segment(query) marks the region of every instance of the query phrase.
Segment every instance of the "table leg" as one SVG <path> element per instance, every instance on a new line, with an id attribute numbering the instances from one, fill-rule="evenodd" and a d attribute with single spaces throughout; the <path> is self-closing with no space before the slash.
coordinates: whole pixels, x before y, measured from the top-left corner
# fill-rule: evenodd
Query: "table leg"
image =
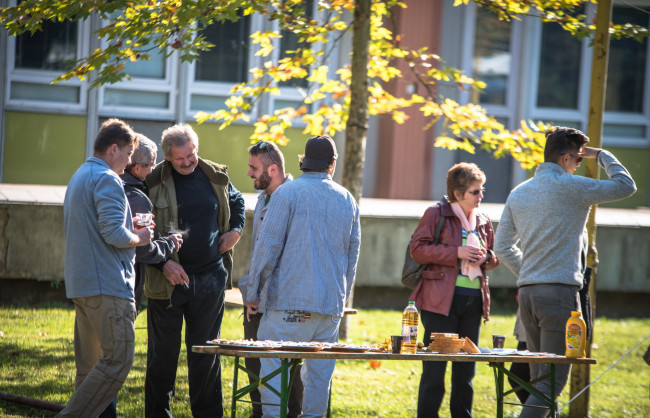
<path id="1" fill-rule="evenodd" d="M 550 391 L 551 389 L 550 398 L 550 412 L 551 412 L 550 416 L 555 417 L 559 416 L 557 409 L 556 398 L 556 385 L 555 364 L 550 364 Z"/>
<path id="2" fill-rule="evenodd" d="M 280 410 L 280 414 L 281 418 L 286 418 L 287 416 L 288 407 L 289 385 L 288 378 L 289 370 L 289 366 L 290 362 L 289 359 L 282 359 L 281 372 Z"/>
<path id="3" fill-rule="evenodd" d="M 235 364 L 234 368 L 233 387 L 233 391 L 231 403 L 231 416 L 232 418 L 236 417 L 236 403 L 238 398 L 237 395 L 238 369 L 239 371 L 239 357 L 235 356 L 234 359 Z"/>
<path id="4" fill-rule="evenodd" d="M 495 382 L 496 386 L 496 396 L 497 400 L 496 411 L 496 418 L 502 418 L 504 413 L 504 371 L 503 373 L 504 363 L 491 363 L 491 365 L 494 369 Z"/>

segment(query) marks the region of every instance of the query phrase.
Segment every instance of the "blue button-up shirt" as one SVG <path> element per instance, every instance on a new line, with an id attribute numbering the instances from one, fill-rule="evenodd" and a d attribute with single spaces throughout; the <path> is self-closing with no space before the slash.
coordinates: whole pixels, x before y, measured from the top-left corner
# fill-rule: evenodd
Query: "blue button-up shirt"
<path id="1" fill-rule="evenodd" d="M 346 189 L 334 182 L 327 173 L 309 172 L 303 174 L 297 179 L 278 188 L 273 194 L 252 256 L 245 302 L 260 302 L 259 310 L 303 310 L 329 315 L 342 315 L 346 303 L 349 297 L 355 277 L 359 252 L 360 238 L 359 210 L 356 201 Z"/>

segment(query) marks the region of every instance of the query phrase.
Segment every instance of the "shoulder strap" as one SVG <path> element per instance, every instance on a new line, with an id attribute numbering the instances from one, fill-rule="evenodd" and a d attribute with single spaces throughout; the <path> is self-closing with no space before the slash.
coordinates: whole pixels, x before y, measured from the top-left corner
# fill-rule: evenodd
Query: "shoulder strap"
<path id="1" fill-rule="evenodd" d="M 440 233 L 441 233 L 444 223 L 445 216 L 441 214 L 440 217 L 439 222 L 436 228 L 434 236 L 434 244 L 439 244 Z"/>

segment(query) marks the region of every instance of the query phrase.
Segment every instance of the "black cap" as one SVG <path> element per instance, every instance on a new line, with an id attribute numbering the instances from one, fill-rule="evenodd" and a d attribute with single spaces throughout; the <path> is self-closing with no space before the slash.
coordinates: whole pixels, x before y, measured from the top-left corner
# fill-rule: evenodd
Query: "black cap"
<path id="1" fill-rule="evenodd" d="M 333 140 L 327 136 L 314 136 L 308 140 L 305 146 L 305 153 L 300 167 L 301 171 L 307 169 L 315 171 L 322 171 L 326 169 L 337 156 L 336 146 Z"/>

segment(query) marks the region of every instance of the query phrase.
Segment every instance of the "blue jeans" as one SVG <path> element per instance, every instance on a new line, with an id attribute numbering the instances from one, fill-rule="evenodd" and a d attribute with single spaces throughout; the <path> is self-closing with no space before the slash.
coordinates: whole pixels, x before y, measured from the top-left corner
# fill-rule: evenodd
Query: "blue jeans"
<path id="1" fill-rule="evenodd" d="M 482 313 L 482 303 L 481 296 L 474 297 L 470 296 L 454 295 L 449 315 L 447 316 L 424 310 L 420 313 L 422 322 L 425 331 L 423 341 L 426 347 L 431 343 L 431 332 L 457 333 L 460 338 L 468 337 L 478 346 Z M 423 370 L 419 386 L 417 416 L 421 418 L 426 417 L 437 417 L 445 392 L 445 375 L 447 362 L 431 361 L 423 361 Z M 473 391 L 472 380 L 475 374 L 475 362 L 452 362 L 450 412 L 452 417 L 471 417 L 473 401 Z"/>

